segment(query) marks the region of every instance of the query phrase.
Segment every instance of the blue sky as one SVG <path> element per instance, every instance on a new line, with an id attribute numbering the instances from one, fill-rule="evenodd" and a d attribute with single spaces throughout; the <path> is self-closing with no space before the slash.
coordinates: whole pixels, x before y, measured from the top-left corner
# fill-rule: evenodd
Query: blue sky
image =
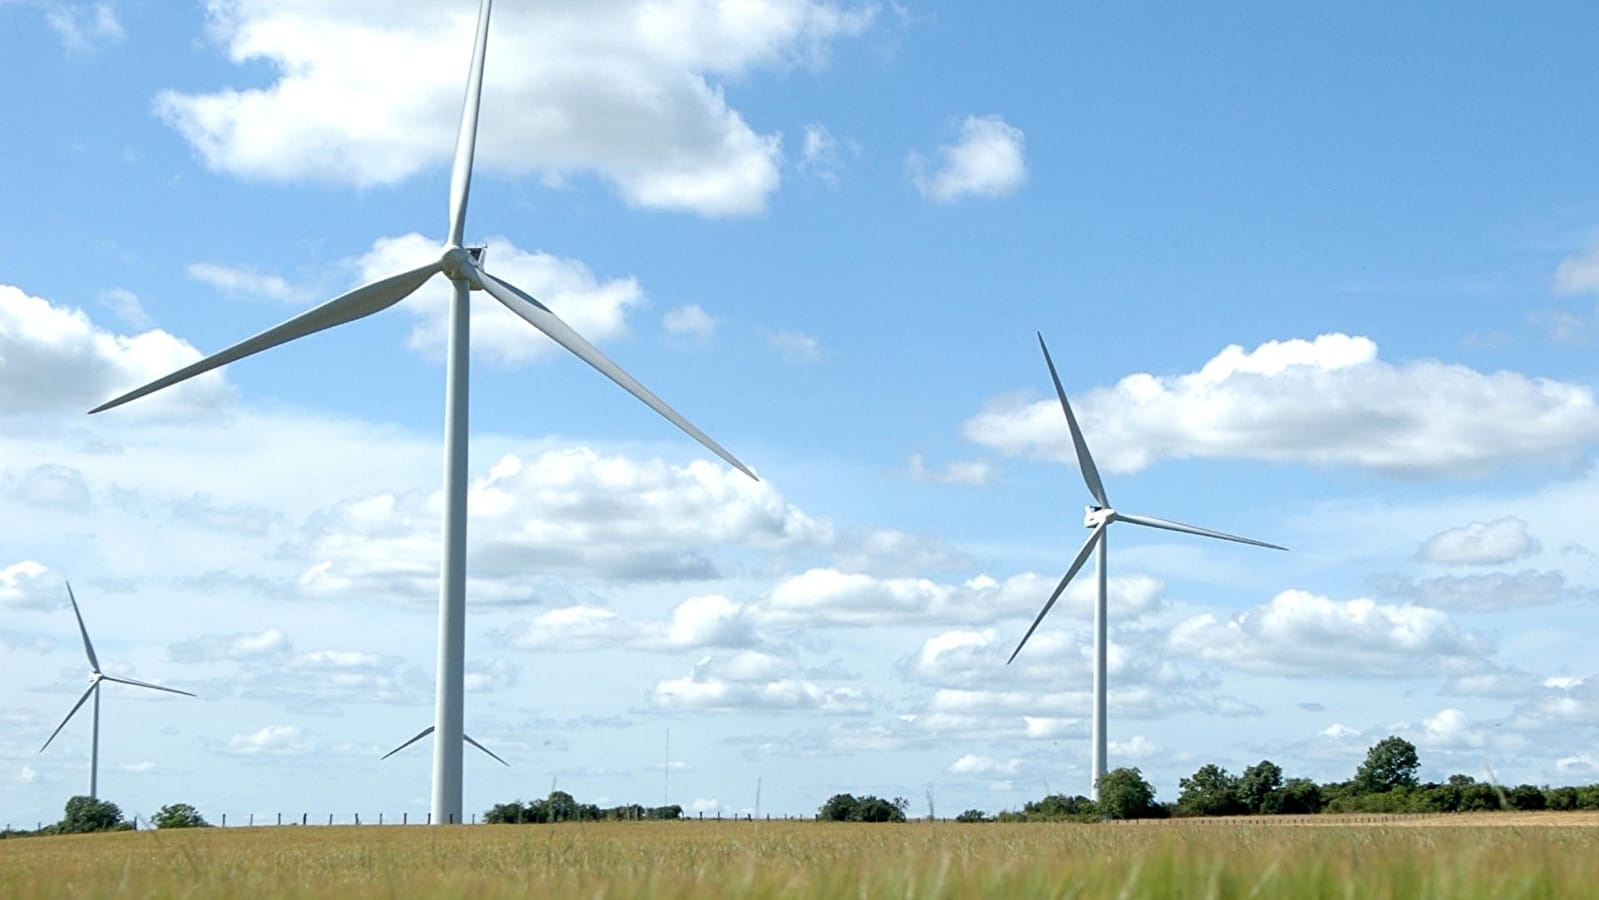
<path id="1" fill-rule="evenodd" d="M 1139 765 L 1167 800 L 1198 765 L 1279 761 L 1291 775 L 1340 779 L 1387 733 L 1417 742 L 1425 770 L 1555 784 L 1599 781 L 1599 686 L 1588 649 L 1599 577 L 1591 536 L 1599 239 L 1590 40 L 1599 12 L 1579 3 L 1519 10 L 1355 3 L 1291 12 L 1260 2 L 1209 10 L 813 2 L 548 4 L 502 0 L 495 12 L 468 240 L 490 244 L 488 268 L 539 297 L 763 476 L 749 483 L 520 322 L 481 301 L 474 327 L 468 730 L 514 765 L 468 756 L 466 807 L 544 794 L 551 778 L 584 801 L 657 801 L 668 764 L 671 802 L 709 811 L 763 810 L 806 814 L 835 791 L 926 797 L 945 813 L 1088 789 L 1088 585 L 1073 588 L 1013 667 L 1002 663 L 1082 541 L 1083 489 L 1033 333 L 1045 333 L 1116 506 L 1287 544 L 1286 555 L 1121 526 L 1112 532 L 1111 765 Z M 237 0 L 216 4 L 0 0 L 0 69 L 20 90 L 0 164 L 0 647 L 0 807 L 9 821 L 49 820 L 87 781 L 88 721 L 76 719 L 43 756 L 36 749 L 77 697 L 85 670 L 61 582 L 71 579 L 107 670 L 196 692 L 195 701 L 106 688 L 101 787 L 131 813 L 181 800 L 215 813 L 426 810 L 428 749 L 376 759 L 431 720 L 442 392 L 439 284 L 393 310 L 229 367 L 217 377 L 90 419 L 86 408 L 437 249 L 475 3 Z"/>

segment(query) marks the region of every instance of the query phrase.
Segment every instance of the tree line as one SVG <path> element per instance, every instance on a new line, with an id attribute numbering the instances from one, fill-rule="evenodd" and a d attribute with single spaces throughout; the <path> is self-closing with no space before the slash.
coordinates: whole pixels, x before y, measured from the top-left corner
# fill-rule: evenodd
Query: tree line
<path id="1" fill-rule="evenodd" d="M 1599 785 L 1550 787 L 1525 784 L 1505 786 L 1455 773 L 1442 782 L 1421 783 L 1419 755 L 1413 743 L 1393 735 L 1374 744 L 1349 780 L 1323 783 L 1300 777 L 1285 778 L 1282 768 L 1265 759 L 1234 774 L 1211 762 L 1180 781 L 1175 802 L 1157 802 L 1155 790 L 1136 767 L 1117 768 L 1104 774 L 1098 783 L 1099 800 L 1053 793 L 1018 810 L 984 811 L 970 808 L 955 818 L 961 822 L 1091 821 L 1195 816 L 1302 815 L 1324 813 L 1444 813 L 1488 811 L 1599 810 Z M 579 802 L 568 792 L 554 790 L 544 799 L 498 803 L 482 814 L 484 824 L 544 824 L 570 822 L 684 819 L 682 806 L 676 804 L 648 807 L 636 803 L 607 807 Z M 34 831 L 4 830 L 0 838 L 134 829 L 114 802 L 77 795 L 67 802 L 62 820 Z M 861 822 L 907 822 L 908 800 L 844 793 L 833 795 L 819 807 L 815 818 L 822 821 Z M 162 807 L 148 822 L 155 828 L 207 827 L 209 823 L 192 804 L 178 803 Z"/>

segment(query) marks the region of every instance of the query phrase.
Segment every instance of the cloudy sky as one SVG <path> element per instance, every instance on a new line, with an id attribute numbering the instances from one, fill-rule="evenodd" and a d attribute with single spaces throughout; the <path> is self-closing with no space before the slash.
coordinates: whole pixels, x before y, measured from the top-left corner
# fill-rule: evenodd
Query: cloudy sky
<path id="1" fill-rule="evenodd" d="M 1003 662 L 1082 541 L 1083 488 L 1034 334 L 1047 337 L 1116 506 L 1290 545 L 1290 554 L 1125 526 L 1112 530 L 1111 764 L 1140 766 L 1167 800 L 1198 765 L 1278 761 L 1292 776 L 1346 778 L 1373 741 L 1398 733 L 1420 746 L 1424 771 L 1556 784 L 1599 781 L 1594 447 L 1599 444 L 1599 165 L 1592 4 L 1540 4 L 1517 11 L 1358 2 L 1292 12 L 1262 1 L 1215 8 L 787 0 L 566 3 L 501 0 L 492 34 L 468 240 L 488 245 L 489 269 L 535 294 L 760 474 L 747 480 L 481 295 L 474 296 L 467 731 L 513 764 L 467 755 L 467 809 L 562 788 L 589 802 L 669 801 L 714 811 L 806 812 L 838 790 L 904 796 L 946 814 L 1087 789 L 1090 594 L 1075 585 L 1013 666 Z M 89 721 L 80 714 L 44 755 L 37 749 L 77 698 L 88 672 L 63 588 L 70 578 L 107 672 L 197 692 L 198 700 L 109 685 L 103 711 L 101 793 L 133 813 L 189 801 L 208 813 L 419 814 L 427 808 L 429 747 L 377 759 L 431 721 L 436 622 L 444 281 L 386 312 L 91 419 L 87 408 L 362 282 L 429 258 L 444 235 L 448 167 L 475 11 L 473 0 L 0 0 L 0 71 L 13 87 L 11 126 L 0 150 L 0 819 L 46 821 L 87 784 Z"/>

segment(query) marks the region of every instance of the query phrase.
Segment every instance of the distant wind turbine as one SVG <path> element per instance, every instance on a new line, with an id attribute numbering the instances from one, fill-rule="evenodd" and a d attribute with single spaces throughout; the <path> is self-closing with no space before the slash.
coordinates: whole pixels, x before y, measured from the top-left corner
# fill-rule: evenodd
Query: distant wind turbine
<path id="1" fill-rule="evenodd" d="M 446 365 L 443 541 L 434 756 L 431 804 L 433 822 L 443 824 L 462 823 L 462 764 L 464 684 L 469 323 L 469 292 L 483 291 L 623 388 L 735 468 L 754 479 L 752 471 L 594 347 L 534 297 L 483 270 L 482 248 L 464 248 L 462 243 L 476 137 L 486 46 L 492 0 L 482 0 L 452 169 L 448 237 L 438 261 L 361 286 L 274 327 L 99 406 L 91 414 L 110 409 L 263 350 L 376 313 L 399 302 L 436 274 L 444 274 L 453 284 Z"/>
<path id="2" fill-rule="evenodd" d="M 42 753 L 90 697 L 94 697 L 91 748 L 90 785 L 89 797 L 97 799 L 100 720 L 100 691 L 102 683 L 107 681 L 194 697 L 192 693 L 126 678 L 108 675 L 102 671 L 69 583 L 67 591 L 79 627 L 88 661 L 91 667 L 90 684 L 84 693 L 40 749 Z"/>
<path id="3" fill-rule="evenodd" d="M 1111 508 L 1098 472 L 1067 398 L 1043 338 L 1039 333 L 1039 341 L 1067 422 L 1083 478 L 1096 504 L 1085 507 L 1084 525 L 1092 530 L 1087 540 L 1006 663 L 1013 661 L 1097 545 L 1097 600 L 1094 619 L 1094 648 L 1092 738 L 1092 770 L 1091 797 L 1097 801 L 1099 780 L 1106 772 L 1107 743 L 1106 732 L 1107 612 L 1107 556 L 1106 533 L 1111 523 L 1119 521 L 1281 550 L 1285 547 L 1163 519 L 1121 512 Z"/>

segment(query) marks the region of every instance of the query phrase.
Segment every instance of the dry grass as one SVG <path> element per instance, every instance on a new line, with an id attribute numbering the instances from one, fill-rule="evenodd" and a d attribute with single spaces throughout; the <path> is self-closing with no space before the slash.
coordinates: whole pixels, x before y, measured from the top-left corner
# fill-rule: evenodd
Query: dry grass
<path id="1" fill-rule="evenodd" d="M 1232 822 L 1101 825 L 726 823 L 608 823 L 549 826 L 241 828 L 37 838 L 0 842 L 0 898 L 104 896 L 163 897 L 504 897 L 681 898 L 726 895 L 753 897 L 1108 897 L 1543 898 L 1588 896 L 1599 881 L 1599 817 L 1582 813 L 1329 822 L 1333 827 L 1283 827 L 1285 823 Z"/>

